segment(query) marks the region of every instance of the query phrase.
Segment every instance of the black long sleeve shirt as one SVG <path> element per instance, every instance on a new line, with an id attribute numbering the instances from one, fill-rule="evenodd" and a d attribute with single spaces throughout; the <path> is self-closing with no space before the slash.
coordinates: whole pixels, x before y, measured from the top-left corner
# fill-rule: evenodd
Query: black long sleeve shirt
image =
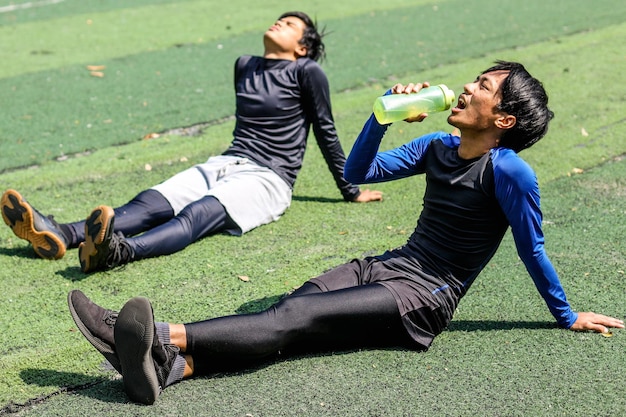
<path id="1" fill-rule="evenodd" d="M 235 68 L 236 112 L 236 124 L 233 134 L 234 138 L 231 145 L 223 154 L 246 157 L 258 164 L 272 169 L 292 187 L 301 168 L 309 132 L 312 125 L 315 137 L 331 173 L 344 199 L 351 202 L 359 193 L 359 188 L 343 179 L 345 156 L 337 135 L 331 110 L 329 86 L 326 76 L 320 66 L 314 61 L 308 58 L 300 58 L 294 61 L 269 59 L 253 56 L 242 56 L 236 61 Z"/>

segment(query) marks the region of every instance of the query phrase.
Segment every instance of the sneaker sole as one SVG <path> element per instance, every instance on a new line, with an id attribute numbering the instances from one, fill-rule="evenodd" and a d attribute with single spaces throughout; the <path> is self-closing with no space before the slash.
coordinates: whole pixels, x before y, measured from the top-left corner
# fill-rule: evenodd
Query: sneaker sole
<path id="1" fill-rule="evenodd" d="M 12 230 L 16 236 L 31 243 L 36 254 L 42 258 L 50 260 L 54 260 L 62 258 L 66 251 L 65 244 L 53 233 L 46 231 L 38 232 L 34 226 L 34 215 L 32 207 L 22 197 L 16 190 L 7 190 L 3 195 L 0 203 L 2 214 L 4 221 Z"/>
<path id="2" fill-rule="evenodd" d="M 148 405 L 153 404 L 160 393 L 160 388 L 151 352 L 153 341 L 155 336 L 153 312 L 149 301 L 142 297 L 137 297 L 128 301 L 119 313 L 114 330 L 115 344 L 121 364 L 124 387 L 129 398 L 133 401 Z"/>
<path id="3" fill-rule="evenodd" d="M 113 367 L 117 372 L 121 374 L 121 365 L 116 352 L 111 347 L 96 336 L 92 334 L 83 322 L 75 309 L 73 302 L 73 295 L 76 293 L 83 293 L 78 290 L 72 290 L 68 295 L 68 304 L 71 316 L 79 330 L 82 334 L 98 352 L 102 354 L 105 358 Z"/>
<path id="4" fill-rule="evenodd" d="M 84 273 L 95 271 L 98 264 L 99 256 L 97 246 L 102 244 L 105 240 L 110 240 L 113 233 L 114 215 L 114 211 L 111 207 L 105 206 L 97 206 L 86 220 L 85 225 L 85 241 L 79 245 L 79 257 L 81 268 Z"/>

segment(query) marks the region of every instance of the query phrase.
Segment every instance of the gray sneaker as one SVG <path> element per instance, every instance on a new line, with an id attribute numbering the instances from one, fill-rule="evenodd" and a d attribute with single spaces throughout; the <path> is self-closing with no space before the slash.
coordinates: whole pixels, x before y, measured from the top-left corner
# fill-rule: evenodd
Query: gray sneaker
<path id="1" fill-rule="evenodd" d="M 51 260 L 62 258 L 67 250 L 68 240 L 60 228 L 59 224 L 50 216 L 46 217 L 40 213 L 33 207 L 15 190 L 9 189 L 2 196 L 0 203 L 3 220 L 12 230 L 16 236 L 31 243 L 36 254 L 42 258 Z"/>
<path id="2" fill-rule="evenodd" d="M 114 328 L 118 315 L 116 311 L 105 309 L 92 302 L 84 293 L 79 290 L 71 290 L 68 295 L 68 304 L 71 315 L 78 328 L 83 335 L 106 359 L 111 364 L 115 370 L 121 374 L 121 369 L 120 361 L 116 352 L 114 337 Z"/>
<path id="3" fill-rule="evenodd" d="M 128 301 L 120 311 L 114 330 L 115 344 L 121 365 L 124 387 L 129 398 L 133 401 L 148 405 L 153 404 L 164 388 L 172 383 L 168 379 L 175 361 L 179 353 L 179 347 L 172 345 L 164 345 L 159 340 L 156 332 L 152 307 L 148 299 L 141 297 L 135 297 Z"/>

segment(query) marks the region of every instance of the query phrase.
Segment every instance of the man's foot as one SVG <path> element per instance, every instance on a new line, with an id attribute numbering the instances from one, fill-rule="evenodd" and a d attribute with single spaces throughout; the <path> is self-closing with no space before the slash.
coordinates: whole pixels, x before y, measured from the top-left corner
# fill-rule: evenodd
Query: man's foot
<path id="1" fill-rule="evenodd" d="M 79 245 L 79 258 L 82 271 L 86 273 L 102 270 L 111 269 L 129 262 L 134 258 L 134 251 L 128 243 L 121 233 L 116 234 L 113 232 L 114 228 L 114 211 L 111 207 L 105 206 L 99 206 L 90 214 L 85 223 L 85 241 Z"/>
<path id="2" fill-rule="evenodd" d="M 121 310 L 114 328 L 115 345 L 120 359 L 125 390 L 131 400 L 148 405 L 153 404 L 162 390 L 172 382 L 167 381 L 180 349 L 173 345 L 165 345 L 160 342 L 156 333 L 152 307 L 148 299 L 141 297 L 135 297 L 127 302 Z"/>
<path id="3" fill-rule="evenodd" d="M 115 369 L 115 370 L 121 374 L 121 365 L 115 348 L 114 333 L 114 326 L 118 317 L 118 313 L 112 310 L 105 309 L 92 302 L 84 293 L 79 290 L 71 290 L 68 295 L 68 303 L 71 315 L 78 328 L 83 335 L 107 360 Z"/>
<path id="4" fill-rule="evenodd" d="M 12 230 L 16 236 L 30 242 L 38 256 L 45 259 L 59 259 L 63 257 L 66 251 L 68 241 L 58 224 L 51 216 L 46 217 L 33 208 L 16 190 L 9 189 L 2 196 L 0 204 L 3 218 L 5 222 Z"/>

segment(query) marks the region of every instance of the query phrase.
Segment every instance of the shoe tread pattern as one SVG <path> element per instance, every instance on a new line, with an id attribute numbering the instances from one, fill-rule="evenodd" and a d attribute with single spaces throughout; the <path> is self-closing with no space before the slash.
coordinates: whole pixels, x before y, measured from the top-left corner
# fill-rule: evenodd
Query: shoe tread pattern
<path id="1" fill-rule="evenodd" d="M 155 335 L 152 308 L 148 300 L 142 297 L 135 297 L 127 302 L 120 311 L 114 330 L 115 343 L 122 370 L 123 381 L 126 392 L 130 399 L 136 402 L 149 405 L 154 403 L 159 394 L 161 389 L 152 357 L 152 347 Z"/>
<path id="2" fill-rule="evenodd" d="M 30 204 L 24 200 L 20 194 L 14 190 L 7 190 L 3 195 L 0 204 L 2 208 L 2 216 L 4 221 L 12 230 L 16 236 L 31 243 L 36 254 L 42 258 L 50 260 L 59 259 L 63 257 L 66 251 L 65 245 L 58 236 L 51 232 L 46 230 L 38 231 L 35 226 L 35 215 L 34 210 Z"/>
<path id="3" fill-rule="evenodd" d="M 94 272 L 105 262 L 106 254 L 102 250 L 98 251 L 98 246 L 105 244 L 110 241 L 113 233 L 114 223 L 114 210 L 107 206 L 100 206 L 94 209 L 86 220 L 85 225 L 85 241 L 79 245 L 79 258 L 82 272 Z"/>

